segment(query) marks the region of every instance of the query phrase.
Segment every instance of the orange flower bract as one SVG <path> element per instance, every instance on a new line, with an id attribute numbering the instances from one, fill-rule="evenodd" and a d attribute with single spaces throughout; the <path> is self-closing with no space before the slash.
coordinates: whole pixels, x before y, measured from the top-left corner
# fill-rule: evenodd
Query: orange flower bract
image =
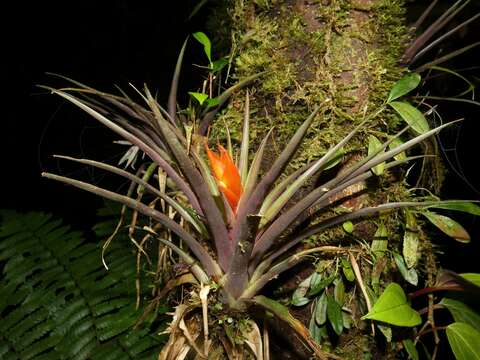
<path id="1" fill-rule="evenodd" d="M 243 191 L 239 172 L 228 152 L 222 145 L 218 145 L 219 155 L 209 149 L 208 145 L 206 145 L 206 150 L 210 163 L 210 165 L 220 191 L 224 194 L 232 209 L 235 213 L 242 191 Z"/>

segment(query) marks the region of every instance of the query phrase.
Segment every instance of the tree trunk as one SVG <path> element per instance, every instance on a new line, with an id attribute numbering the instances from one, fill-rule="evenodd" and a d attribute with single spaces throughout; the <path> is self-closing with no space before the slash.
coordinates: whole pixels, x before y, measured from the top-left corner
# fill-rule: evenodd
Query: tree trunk
<path id="1" fill-rule="evenodd" d="M 317 105 L 321 107 L 321 116 L 317 116 L 297 157 L 290 170 L 297 168 L 309 160 L 316 159 L 337 143 L 365 118 L 371 117 L 364 129 L 346 147 L 347 154 L 341 166 L 347 166 L 355 158 L 366 153 L 369 135 L 373 134 L 383 141 L 402 126 L 399 119 L 390 110 L 374 115 L 384 102 L 394 82 L 400 78 L 405 69 L 398 64 L 407 39 L 407 33 L 404 21 L 404 0 L 232 0 L 211 17 L 211 31 L 222 39 L 232 40 L 234 77 L 241 79 L 259 72 L 268 71 L 250 90 L 251 123 L 251 139 L 258 142 L 271 127 L 275 127 L 273 146 L 269 147 L 269 160 L 273 159 L 282 149 L 287 140 Z M 395 174 L 378 178 L 376 187 L 368 188 L 366 194 L 350 199 L 344 206 L 352 209 L 387 201 L 403 200 L 409 196 L 399 176 Z M 338 339 L 339 353 L 346 358 L 360 358 L 362 350 L 374 354 L 373 343 L 369 327 L 352 330 Z M 245 95 L 241 93 L 236 95 L 217 123 L 227 123 L 234 140 L 240 140 Z M 372 274 L 383 274 L 382 278 L 391 279 L 393 268 L 384 264 L 370 265 L 358 258 L 364 281 L 370 285 Z M 343 229 L 335 229 L 314 238 L 313 242 L 331 244 L 333 240 L 349 246 L 352 238 L 345 238 Z M 371 220 L 356 225 L 354 235 L 369 242 L 376 228 Z M 299 274 L 292 273 L 283 286 L 292 288 L 308 275 L 304 268 Z M 353 307 L 357 319 L 365 312 L 365 303 L 357 291 L 358 305 Z M 387 218 L 383 220 L 392 234 L 398 233 L 399 221 Z M 296 355 L 285 355 L 285 359 L 307 357 L 300 344 L 294 342 Z M 393 235 L 389 240 L 389 248 L 400 248 L 401 235 Z M 312 309 L 308 306 L 297 314 L 307 324 Z M 223 140 L 224 133 L 215 129 L 213 136 Z M 361 186 L 348 191 L 353 193 L 362 190 Z M 284 335 L 287 327 L 277 328 Z M 388 354 L 381 353 L 380 358 L 388 358 Z M 276 351 L 277 359 L 282 351 Z M 295 338 L 287 334 L 284 338 Z"/>

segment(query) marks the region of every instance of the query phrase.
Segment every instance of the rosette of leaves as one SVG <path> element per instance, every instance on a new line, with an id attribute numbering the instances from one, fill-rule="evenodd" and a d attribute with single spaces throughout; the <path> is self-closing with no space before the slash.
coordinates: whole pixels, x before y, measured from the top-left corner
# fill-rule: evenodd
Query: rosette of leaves
<path id="1" fill-rule="evenodd" d="M 205 124 L 210 122 L 218 107 L 208 111 L 193 123 L 185 123 L 183 118 L 176 113 L 176 94 L 183 48 L 175 71 L 170 94 L 168 109 L 162 108 L 146 86 L 140 94 L 144 104 L 136 103 L 124 93 L 117 95 L 102 92 L 74 81 L 78 88 L 57 89 L 44 87 L 75 105 L 140 149 L 167 175 L 169 190 L 163 191 L 141 177 L 114 166 L 91 160 L 62 157 L 66 159 L 97 167 L 119 175 L 135 183 L 159 201 L 147 205 L 137 199 L 77 180 L 44 172 L 44 177 L 66 183 L 128 206 L 170 232 L 169 238 L 160 237 L 151 226 L 143 228 L 176 254 L 198 281 L 197 292 L 191 293 L 192 300 L 178 306 L 169 330 L 171 335 L 169 342 L 162 352 L 161 359 L 179 359 L 191 352 L 204 359 L 213 350 L 218 359 L 224 351 L 231 356 L 250 353 L 261 359 L 265 350 L 258 327 L 252 320 L 240 320 L 251 314 L 252 307 L 261 307 L 287 322 L 311 348 L 319 359 L 333 356 L 323 351 L 302 323 L 290 315 L 285 306 L 261 294 L 265 285 L 315 253 L 330 252 L 349 252 L 344 248 L 330 246 L 299 250 L 297 246 L 304 240 L 339 224 L 400 208 L 429 206 L 436 202 L 391 202 L 340 214 L 328 212 L 333 203 L 341 202 L 346 188 L 377 175 L 371 170 L 382 164 L 382 173 L 417 157 L 396 156 L 437 133 L 448 124 L 423 131 L 411 139 L 394 147 L 390 145 L 410 128 L 410 123 L 400 132 L 379 143 L 364 157 L 342 172 L 293 201 L 294 197 L 317 174 L 330 167 L 349 140 L 365 127 L 368 117 L 341 141 L 318 159 L 307 164 L 288 176 L 282 177 L 314 118 L 320 115 L 321 106 L 317 107 L 298 129 L 283 150 L 266 171 L 262 171 L 263 157 L 272 132 L 265 137 L 249 163 L 249 102 L 247 94 L 241 144 L 236 167 L 226 166 L 231 171 L 237 171 L 242 191 L 237 203 L 233 207 L 217 174 L 211 172 L 202 150 L 206 140 L 202 136 Z M 167 202 L 177 216 L 169 217 L 161 210 L 160 202 Z M 213 327 L 222 331 L 211 334 L 209 315 L 216 316 Z M 299 227 L 298 220 L 312 220 L 308 227 Z M 235 158 L 230 150 L 229 159 Z M 325 214 L 319 221 L 318 214 Z"/>
<path id="2" fill-rule="evenodd" d="M 113 245 L 106 259 L 111 267 L 107 272 L 100 261 L 101 250 L 96 244 L 87 242 L 79 232 L 75 232 L 51 216 L 41 213 L 20 214 L 13 211 L 1 211 L 2 220 L 0 228 L 0 262 L 3 266 L 0 281 L 0 318 L 0 359 L 32 359 L 156 359 L 159 346 L 164 343 L 164 338 L 156 335 L 151 316 L 137 330 L 133 327 L 144 310 L 135 306 L 136 291 L 135 286 L 135 263 L 128 246 Z M 157 308 L 159 314 L 168 310 L 161 306 Z"/>

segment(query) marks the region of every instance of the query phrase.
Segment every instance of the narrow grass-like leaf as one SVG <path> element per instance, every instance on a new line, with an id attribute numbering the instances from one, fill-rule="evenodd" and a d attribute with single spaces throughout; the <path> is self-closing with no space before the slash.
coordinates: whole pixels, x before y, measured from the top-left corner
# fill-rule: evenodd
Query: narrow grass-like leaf
<path id="1" fill-rule="evenodd" d="M 450 218 L 449 217 L 432 212 L 426 211 L 422 211 L 421 214 L 425 216 L 430 222 L 447 235 L 460 242 L 466 243 L 470 242 L 470 236 L 466 230 L 457 222 Z"/>
<path id="2" fill-rule="evenodd" d="M 151 217 L 176 234 L 185 241 L 186 244 L 200 261 L 210 276 L 221 276 L 222 273 L 220 268 L 206 250 L 192 235 L 185 231 L 182 227 L 162 213 L 133 199 L 99 187 L 80 181 L 48 173 L 42 173 L 42 176 L 51 179 L 59 181 L 71 185 L 100 196 L 123 204 L 135 210 L 148 217 Z"/>
<path id="3" fill-rule="evenodd" d="M 412 60 L 411 63 L 413 63 L 441 42 L 449 37 L 466 26 L 470 23 L 474 21 L 479 17 L 480 17 L 480 12 L 472 17 L 463 22 L 457 26 L 436 39 L 430 43 L 416 54 Z"/>
<path id="4" fill-rule="evenodd" d="M 194 208 L 201 213 L 201 210 L 198 204 L 198 200 L 186 182 L 160 155 L 144 142 L 121 127 L 111 121 L 103 115 L 82 103 L 82 101 L 71 95 L 55 89 L 47 87 L 43 87 L 64 98 L 80 108 L 92 116 L 106 126 L 133 144 L 138 146 L 143 151 L 164 170 L 166 171 L 168 175 L 185 194 Z"/>
<path id="5" fill-rule="evenodd" d="M 198 134 L 203 136 L 206 135 L 208 128 L 213 120 L 215 116 L 222 107 L 225 104 L 232 94 L 249 84 L 267 72 L 262 72 L 248 77 L 240 81 L 226 90 L 221 94 L 217 97 L 218 101 L 218 106 L 212 110 L 202 113 L 200 123 L 198 129 Z"/>
<path id="6" fill-rule="evenodd" d="M 168 100 L 168 113 L 173 122 L 176 118 L 177 94 L 182 64 L 185 51 L 188 39 L 188 37 L 184 42 L 180 51 L 177 61 L 174 73 L 171 84 Z"/>
<path id="7" fill-rule="evenodd" d="M 454 354 L 457 360 L 480 360 L 480 342 L 478 341 L 480 338 L 480 332 L 468 324 L 460 322 L 456 322 L 447 326 L 446 332 L 449 343 Z"/>
<path id="8" fill-rule="evenodd" d="M 408 73 L 401 79 L 395 83 L 390 92 L 388 97 L 387 102 L 388 103 L 407 94 L 416 88 L 419 84 L 421 80 L 421 76 L 416 73 Z"/>
<path id="9" fill-rule="evenodd" d="M 362 319 L 368 319 L 375 320 L 398 326 L 412 327 L 421 324 L 421 318 L 419 314 L 408 305 L 406 296 L 402 288 L 397 283 L 390 283 L 378 299 L 369 313 L 362 317 Z"/>
<path id="10" fill-rule="evenodd" d="M 480 45 L 480 42 L 476 42 L 474 43 L 469 45 L 455 51 L 453 51 L 443 56 L 432 61 L 422 65 L 416 69 L 415 70 L 415 71 L 420 72 L 437 65 L 441 64 L 454 58 L 474 48 L 479 45 Z"/>
<path id="11" fill-rule="evenodd" d="M 205 236 L 207 235 L 207 231 L 202 222 L 192 216 L 185 208 L 185 207 L 164 193 L 163 193 L 142 179 L 126 171 L 104 163 L 86 159 L 79 159 L 66 156 L 56 155 L 53 157 L 72 161 L 92 166 L 114 173 L 130 180 L 141 186 L 154 195 L 162 199 L 178 212 L 180 216 L 184 218 L 188 222 L 201 234 Z"/>
<path id="12" fill-rule="evenodd" d="M 265 201 L 259 213 L 263 216 L 261 224 L 262 226 L 272 220 L 283 208 L 285 205 L 298 190 L 314 175 L 329 165 L 331 160 L 338 156 L 338 153 L 342 148 L 358 131 L 364 125 L 363 121 L 338 143 L 330 149 L 328 150 L 326 154 L 316 161 L 290 185 L 285 190 L 282 194 L 278 196 L 268 208 L 264 208 Z M 261 212 L 263 208 L 265 213 Z"/>
<path id="13" fill-rule="evenodd" d="M 388 103 L 402 118 L 408 124 L 419 134 L 423 134 L 430 130 L 428 123 L 424 116 L 419 110 L 408 103 L 404 102 L 395 101 Z"/>
<path id="14" fill-rule="evenodd" d="M 197 196 L 199 202 L 209 225 L 209 229 L 212 234 L 217 252 L 219 263 L 223 270 L 228 269 L 230 259 L 232 251 L 226 226 L 220 211 L 213 198 L 205 181 L 196 167 L 187 154 L 186 150 L 168 124 L 162 116 L 159 109 L 149 91 L 145 88 L 146 96 L 147 94 L 148 103 L 157 119 L 157 123 L 161 131 L 164 138 L 188 181 Z"/>
<path id="15" fill-rule="evenodd" d="M 240 152 L 239 165 L 238 167 L 241 178 L 242 183 L 245 188 L 247 180 L 248 172 L 248 165 L 249 143 L 249 132 L 250 110 L 250 103 L 248 90 L 247 89 L 246 94 L 244 113 L 243 129 L 242 134 L 241 148 Z"/>

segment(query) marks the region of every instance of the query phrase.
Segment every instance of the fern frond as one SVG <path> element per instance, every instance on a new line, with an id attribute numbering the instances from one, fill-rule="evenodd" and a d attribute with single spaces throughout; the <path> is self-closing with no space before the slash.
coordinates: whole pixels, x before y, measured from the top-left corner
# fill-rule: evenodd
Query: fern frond
<path id="1" fill-rule="evenodd" d="M 101 262 L 101 248 L 95 244 L 87 243 L 79 232 L 74 232 L 49 215 L 38 213 L 19 214 L 12 211 L 1 211 L 3 220 L 0 229 L 0 260 L 4 264 L 0 278 L 0 319 L 0 359 L 53 359 L 153 359 L 158 353 L 162 338 L 152 335 L 151 323 L 139 330 L 131 329 L 143 310 L 135 308 L 136 300 L 135 280 L 136 274 L 135 260 L 127 243 L 111 245 L 107 254 L 110 270 L 106 271 Z M 100 226 L 105 234 L 114 229 L 105 222 Z"/>

